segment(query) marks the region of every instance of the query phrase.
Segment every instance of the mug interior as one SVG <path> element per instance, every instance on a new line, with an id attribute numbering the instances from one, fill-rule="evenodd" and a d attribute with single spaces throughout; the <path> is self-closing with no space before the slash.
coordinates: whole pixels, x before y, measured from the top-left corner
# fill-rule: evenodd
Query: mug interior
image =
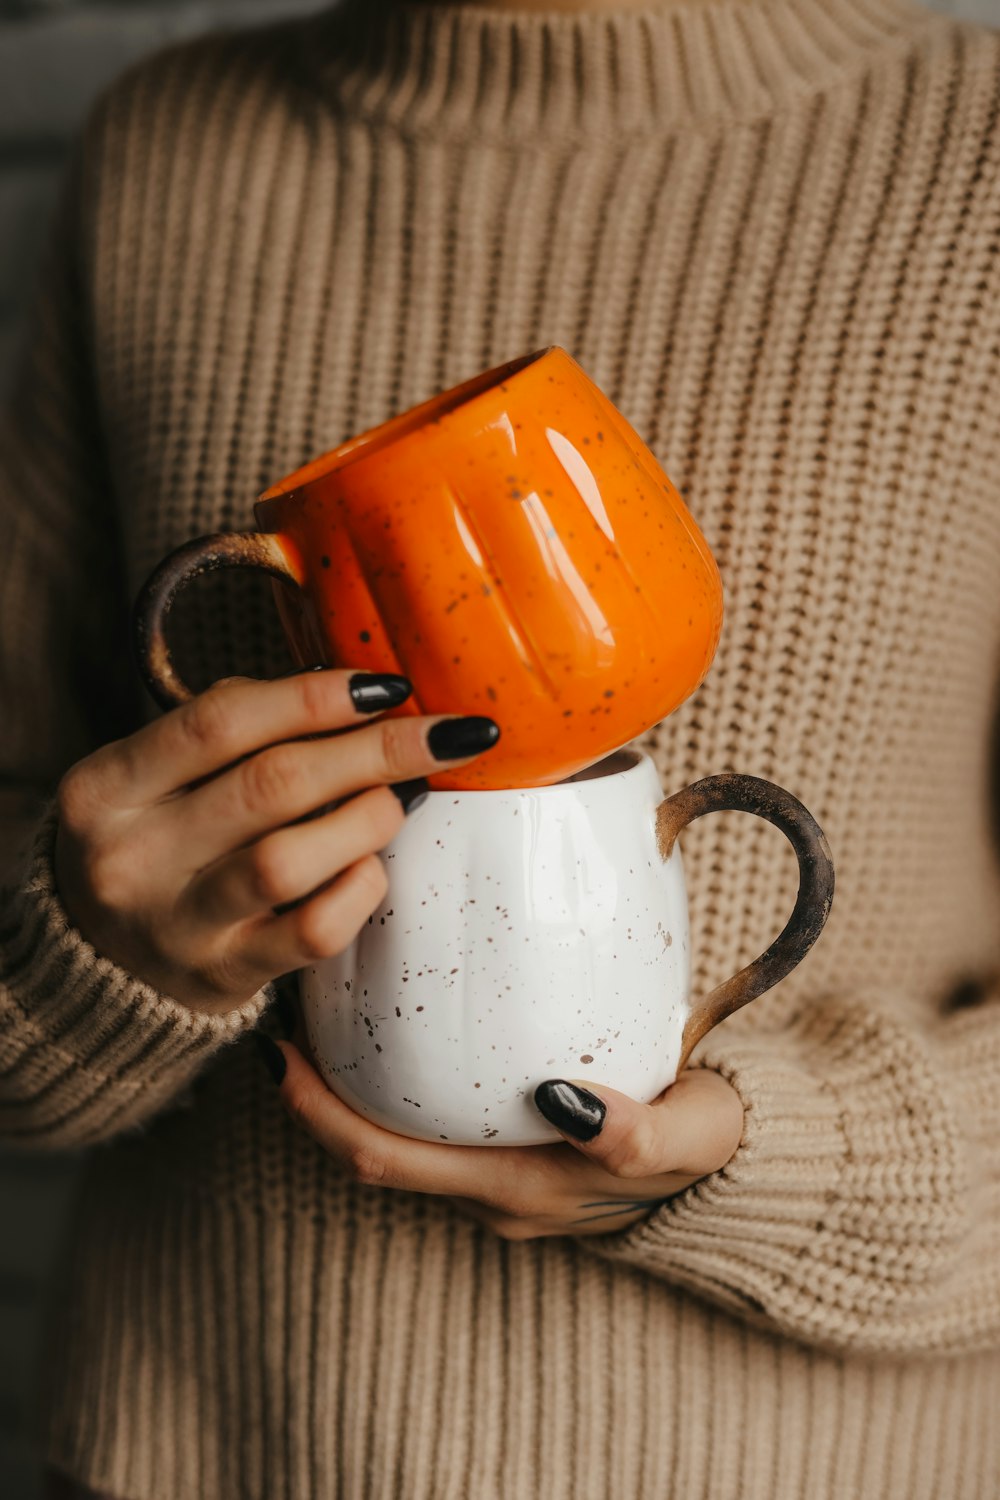
<path id="1" fill-rule="evenodd" d="M 450 788 L 431 788 L 430 798 L 449 799 L 454 803 L 476 800 L 483 801 L 489 798 L 554 797 L 582 783 L 611 783 L 613 779 L 626 774 L 639 772 L 649 761 L 649 756 L 639 749 L 627 746 L 614 751 L 600 760 L 557 782 L 523 787 L 454 789 Z"/>
<path id="2" fill-rule="evenodd" d="M 257 503 L 278 499 L 322 476 L 342 468 L 362 455 L 367 456 L 387 445 L 473 401 L 478 396 L 512 380 L 522 371 L 550 353 L 555 346 L 548 346 L 484 372 L 350 439 L 304 465 L 262 493 Z"/>
<path id="3" fill-rule="evenodd" d="M 624 773 L 637 767 L 646 757 L 640 750 L 627 746 L 618 749 L 602 759 L 555 784 L 557 786 L 571 785 L 583 782 L 596 780 Z"/>

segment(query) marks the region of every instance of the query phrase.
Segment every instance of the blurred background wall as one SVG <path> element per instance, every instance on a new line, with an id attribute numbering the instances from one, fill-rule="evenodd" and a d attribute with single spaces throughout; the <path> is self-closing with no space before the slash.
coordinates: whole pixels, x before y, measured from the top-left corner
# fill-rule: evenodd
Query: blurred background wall
<path id="1" fill-rule="evenodd" d="M 233 26 L 320 9 L 330 0 L 0 0 L 0 384 L 7 385 L 36 261 L 69 143 L 97 91 L 133 60 L 171 40 L 222 26 Z M 0 1496 L 5 1500 L 37 1500 L 39 1479 L 26 1434 L 30 1394 L 35 1382 L 41 1300 L 54 1246 L 70 1200 L 77 1166 L 73 1160 L 13 1155 L 0 1151 Z M 1000 0 L 930 0 L 936 9 L 1000 27 Z"/>

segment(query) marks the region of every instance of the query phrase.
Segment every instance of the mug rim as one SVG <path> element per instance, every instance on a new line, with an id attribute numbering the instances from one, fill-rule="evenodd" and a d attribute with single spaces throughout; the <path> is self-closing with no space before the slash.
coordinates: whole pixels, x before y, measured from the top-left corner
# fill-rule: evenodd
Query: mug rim
<path id="1" fill-rule="evenodd" d="M 557 352 L 572 359 L 560 345 L 551 344 L 482 372 L 403 411 L 350 438 L 305 463 L 260 493 L 254 505 L 259 519 L 312 483 L 335 472 L 342 472 L 353 464 L 460 409 L 466 410 L 501 386 L 514 383 L 525 370 Z"/>
<path id="2" fill-rule="evenodd" d="M 649 753 L 629 743 L 610 752 L 596 761 L 560 781 L 532 786 L 493 787 L 489 788 L 447 788 L 431 787 L 429 793 L 430 800 L 450 798 L 453 802 L 464 797 L 478 799 L 561 794 L 565 795 L 575 792 L 578 787 L 593 788 L 595 793 L 604 793 L 609 785 L 618 779 L 636 776 L 645 766 L 654 764 Z M 616 766 L 608 764 L 615 761 L 625 762 Z"/>

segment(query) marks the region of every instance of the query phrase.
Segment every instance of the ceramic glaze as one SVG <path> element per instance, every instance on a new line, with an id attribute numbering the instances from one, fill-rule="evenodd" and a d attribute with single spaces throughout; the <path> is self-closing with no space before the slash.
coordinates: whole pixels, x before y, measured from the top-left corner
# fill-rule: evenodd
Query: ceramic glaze
<path id="1" fill-rule="evenodd" d="M 298 658 L 405 674 L 415 689 L 398 714 L 457 712 L 489 715 L 500 723 L 504 737 L 490 756 L 431 776 L 432 787 L 495 788 L 548 784 L 561 780 L 626 743 L 674 710 L 704 679 L 717 648 L 722 620 L 722 584 L 710 550 L 670 479 L 624 418 L 567 353 L 555 346 L 493 370 L 355 439 L 273 487 L 254 508 L 263 532 L 274 532 L 299 587 L 274 589 L 286 631 Z"/>
<path id="2" fill-rule="evenodd" d="M 617 409 L 564 350 L 554 346 L 490 370 L 339 446 L 275 484 L 255 504 L 258 531 L 222 534 L 188 543 L 157 569 L 136 605 L 140 654 L 151 690 L 165 706 L 191 696 L 172 664 L 163 624 L 176 588 L 203 571 L 232 565 L 262 568 L 274 575 L 276 604 L 296 661 L 405 674 L 413 684 L 412 697 L 393 714 L 486 714 L 501 724 L 502 738 L 490 755 L 431 775 L 434 788 L 513 788 L 556 783 L 625 744 L 671 713 L 704 680 L 719 641 L 723 589 L 715 562 L 691 515 L 651 452 Z"/>
<path id="3" fill-rule="evenodd" d="M 345 953 L 304 970 L 300 982 L 307 1033 L 317 1064 L 329 1086 L 359 1113 L 394 1131 L 431 1140 L 502 1145 L 543 1143 L 561 1138 L 533 1106 L 533 1090 L 545 1078 L 593 1078 L 648 1102 L 675 1078 L 688 1006 L 690 972 L 687 903 L 679 850 L 663 860 L 656 842 L 656 810 L 663 796 L 652 761 L 635 751 L 625 751 L 557 786 L 479 792 L 433 791 L 383 853 L 390 884 L 385 900 Z"/>

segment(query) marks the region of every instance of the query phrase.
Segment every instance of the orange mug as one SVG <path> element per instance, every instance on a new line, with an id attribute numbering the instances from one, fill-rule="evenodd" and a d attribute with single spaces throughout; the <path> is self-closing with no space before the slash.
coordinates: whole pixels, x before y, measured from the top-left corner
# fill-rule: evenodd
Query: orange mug
<path id="1" fill-rule="evenodd" d="M 192 696 L 173 666 L 164 627 L 174 594 L 187 580 L 220 567 L 253 566 L 274 574 L 277 607 L 296 661 L 405 674 L 414 692 L 395 714 L 488 714 L 501 725 L 501 740 L 487 758 L 430 777 L 437 788 L 493 789 L 553 784 L 602 759 L 674 711 L 703 681 L 717 648 L 722 622 L 722 585 L 713 556 L 680 496 L 638 435 L 568 353 L 554 345 L 483 373 L 342 444 L 269 488 L 254 505 L 259 530 L 204 536 L 177 549 L 155 571 L 137 598 L 133 622 L 141 669 L 156 700 L 166 708 Z"/>

